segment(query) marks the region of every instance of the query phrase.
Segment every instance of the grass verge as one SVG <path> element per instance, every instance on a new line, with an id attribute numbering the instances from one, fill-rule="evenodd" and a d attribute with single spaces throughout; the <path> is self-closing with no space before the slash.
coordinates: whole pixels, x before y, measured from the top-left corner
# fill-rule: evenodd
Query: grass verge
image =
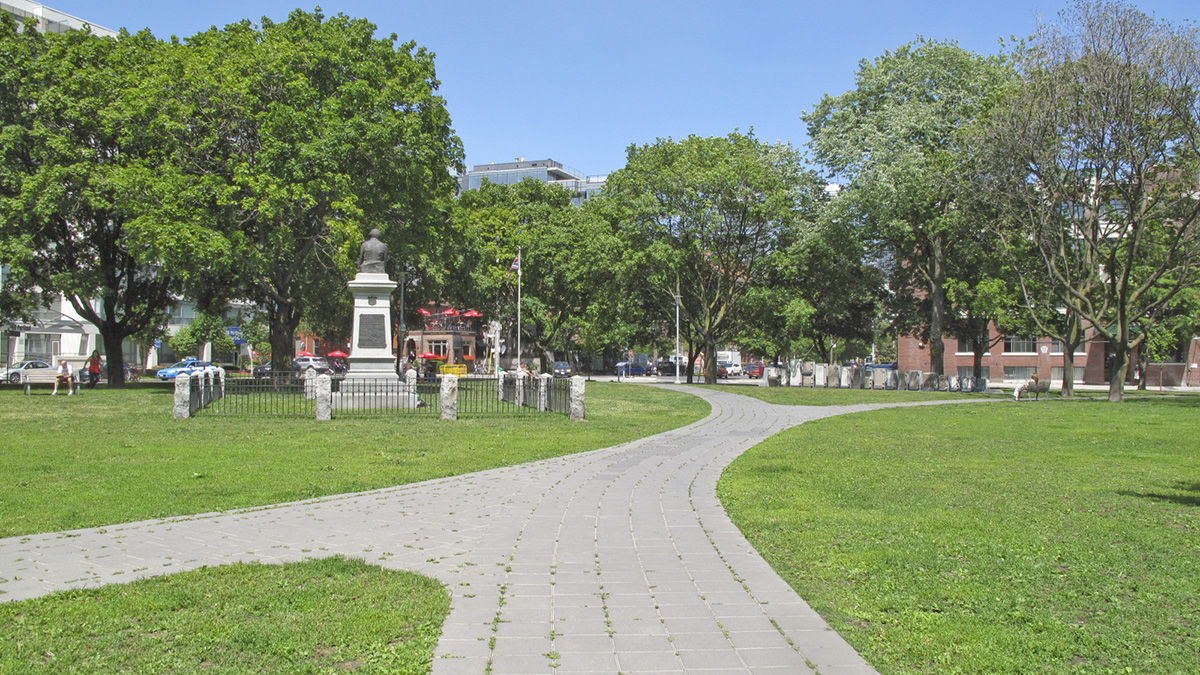
<path id="1" fill-rule="evenodd" d="M 835 406 L 863 404 L 911 402 L 935 400 L 972 400 L 1002 397 L 1004 393 L 962 393 L 923 391 L 832 388 L 769 387 L 742 385 L 719 385 L 698 385 L 710 389 L 752 397 L 768 403 L 782 405 Z"/>
<path id="2" fill-rule="evenodd" d="M 354 673 L 428 673 L 443 620 L 449 611 L 449 595 L 436 581 L 410 573 L 387 570 L 354 560 L 332 558 L 284 565 L 236 564 L 92 589 L 63 592 L 32 600 L 0 605 L 0 662 L 0 672 L 32 675 L 58 673 L 172 673 L 176 675 L 227 673 L 298 674 Z"/>
<path id="3" fill-rule="evenodd" d="M 1200 457 L 1195 451 L 1198 397 L 1144 399 L 1115 405 L 1100 401 L 1049 401 L 1033 405 L 943 406 L 874 412 L 812 422 L 775 437 L 746 453 L 727 469 L 719 485 L 719 494 L 735 523 L 773 567 L 882 673 L 1195 673 L 1200 635 Z"/>
<path id="4" fill-rule="evenodd" d="M 146 519 L 227 510 L 374 489 L 521 463 L 611 446 L 687 424 L 708 414 L 708 405 L 692 395 L 658 389 L 592 382 L 587 385 L 587 421 L 573 422 L 561 415 L 480 416 L 449 422 L 427 416 L 344 418 L 323 422 L 302 418 L 171 418 L 172 389 L 164 387 L 133 387 L 125 390 L 89 389 L 76 396 L 23 395 L 18 387 L 0 390 L 0 476 L 0 537 L 96 526 Z"/>

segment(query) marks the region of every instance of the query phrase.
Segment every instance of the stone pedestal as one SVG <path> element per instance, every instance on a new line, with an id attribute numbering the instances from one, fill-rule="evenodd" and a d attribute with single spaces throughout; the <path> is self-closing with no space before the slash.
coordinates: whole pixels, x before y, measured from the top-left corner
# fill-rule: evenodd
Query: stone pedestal
<path id="1" fill-rule="evenodd" d="M 399 379 L 395 367 L 395 357 L 392 350 L 391 294 L 398 284 L 390 280 L 386 274 L 360 272 L 348 285 L 354 297 L 352 340 L 348 360 L 350 368 L 346 375 L 346 380 L 388 378 Z"/>

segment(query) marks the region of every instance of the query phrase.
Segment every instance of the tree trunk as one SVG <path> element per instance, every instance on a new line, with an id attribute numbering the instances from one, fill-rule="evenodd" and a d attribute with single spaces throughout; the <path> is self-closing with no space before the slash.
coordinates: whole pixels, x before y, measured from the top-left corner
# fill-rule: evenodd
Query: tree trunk
<path id="1" fill-rule="evenodd" d="M 1063 337 L 1064 352 L 1063 381 L 1061 392 L 1061 397 L 1072 397 L 1074 393 L 1074 375 L 1075 363 L 1074 354 L 1083 337 L 1083 330 L 1080 317 L 1075 312 L 1069 312 L 1067 328 Z"/>
<path id="2" fill-rule="evenodd" d="M 932 372 L 938 375 L 944 375 L 944 346 L 943 335 L 945 328 L 945 278 L 942 243 L 940 237 L 934 237 L 931 243 L 932 270 L 930 282 L 930 300 L 931 304 L 929 330 L 929 343 L 930 367 Z"/>
<path id="3" fill-rule="evenodd" d="M 104 345 L 104 350 L 106 357 L 108 388 L 120 388 L 125 387 L 124 374 L 123 350 L 122 345 L 124 337 L 113 331 L 106 331 L 101 334 Z"/>
<path id="4" fill-rule="evenodd" d="M 293 310 L 292 306 L 272 303 L 268 310 L 269 339 L 272 351 L 271 361 L 273 374 L 278 374 L 286 372 L 290 372 L 295 351 L 294 336 L 299 323 L 299 317 Z"/>
<path id="5" fill-rule="evenodd" d="M 705 384 L 717 384 L 717 362 L 716 357 L 717 345 L 716 340 L 710 336 L 706 336 L 704 345 L 705 367 Z"/>
<path id="6" fill-rule="evenodd" d="M 1108 401 L 1113 402 L 1122 402 L 1124 382 L 1128 371 L 1128 351 L 1126 343 L 1122 340 L 1110 341 L 1111 353 L 1113 357 L 1113 365 L 1110 376 L 1110 387 Z"/>

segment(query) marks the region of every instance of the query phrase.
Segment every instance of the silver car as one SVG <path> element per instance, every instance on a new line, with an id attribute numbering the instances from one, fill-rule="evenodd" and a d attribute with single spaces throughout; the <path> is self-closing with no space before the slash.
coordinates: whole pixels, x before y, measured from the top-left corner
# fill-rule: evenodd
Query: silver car
<path id="1" fill-rule="evenodd" d="M 27 360 L 14 364 L 4 371 L 3 380 L 15 384 L 21 383 L 23 371 L 34 369 L 47 369 L 54 368 L 53 364 L 38 360 Z"/>

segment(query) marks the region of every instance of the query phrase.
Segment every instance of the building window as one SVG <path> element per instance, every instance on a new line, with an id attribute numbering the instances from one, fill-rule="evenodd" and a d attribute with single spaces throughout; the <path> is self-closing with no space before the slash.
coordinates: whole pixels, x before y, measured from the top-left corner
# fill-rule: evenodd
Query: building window
<path id="1" fill-rule="evenodd" d="M 1036 338 L 1029 338 L 1013 336 L 1006 336 L 1004 340 L 1005 344 L 1005 353 L 1036 353 L 1037 347 L 1037 342 Z"/>
<path id="2" fill-rule="evenodd" d="M 1064 354 L 1064 345 L 1061 340 L 1053 339 L 1051 345 L 1051 353 L 1056 354 Z M 1074 353 L 1078 355 L 1086 355 L 1086 342 L 1082 342 L 1076 346 Z"/>
<path id="3" fill-rule="evenodd" d="M 973 355 L 975 350 L 975 339 L 967 339 L 958 341 L 956 354 Z M 990 355 L 990 350 L 984 352 L 984 355 Z"/>
<path id="4" fill-rule="evenodd" d="M 966 378 L 973 377 L 974 370 L 972 366 L 958 366 L 957 371 L 958 378 Z M 990 379 L 990 367 L 984 365 L 981 369 L 981 378 Z"/>
<path id="5" fill-rule="evenodd" d="M 1004 366 L 1004 377 L 1005 381 L 1012 382 L 1029 381 L 1037 371 L 1036 366 Z"/>
<path id="6" fill-rule="evenodd" d="M 61 340 L 61 335 L 57 334 L 27 333 L 25 336 L 24 355 L 25 360 L 34 360 L 53 361 L 58 351 Z"/>
<path id="7" fill-rule="evenodd" d="M 1077 366 L 1073 370 L 1073 383 L 1084 383 L 1084 368 Z M 1051 380 L 1059 381 L 1063 381 L 1063 367 L 1051 367 Z"/>
<path id="8" fill-rule="evenodd" d="M 431 340 L 427 343 L 428 345 L 429 351 L 440 356 L 448 356 L 448 340 Z"/>

